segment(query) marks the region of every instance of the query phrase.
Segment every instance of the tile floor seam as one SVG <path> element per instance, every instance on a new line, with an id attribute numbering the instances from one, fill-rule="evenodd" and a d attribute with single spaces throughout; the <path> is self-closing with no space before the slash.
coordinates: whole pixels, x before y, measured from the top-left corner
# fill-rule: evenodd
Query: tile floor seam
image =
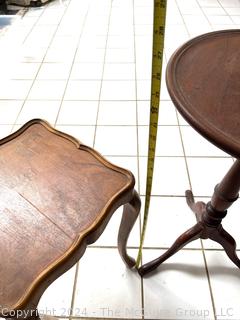
<path id="1" fill-rule="evenodd" d="M 138 189 L 140 192 L 140 173 L 139 152 L 139 132 L 138 127 L 139 129 L 138 122 L 138 99 L 137 101 L 138 94 L 137 73 L 137 55 L 136 44 L 135 15 L 135 0 L 132 0 L 133 12 L 133 33 L 134 49 L 135 75 L 135 88 L 136 102 L 135 106 L 136 110 L 136 128 L 137 142 L 137 165 L 138 185 Z M 142 315 L 142 319 L 144 320 L 144 293 L 144 288 L 143 279 L 142 276 L 140 280 L 141 282 L 141 288 L 140 286 L 141 294 L 141 301 Z M 141 237 L 142 228 L 141 211 L 139 217 L 139 241 Z M 142 256 L 140 264 L 142 265 Z"/>
<path id="2" fill-rule="evenodd" d="M 70 313 L 69 320 L 71 320 L 72 319 L 74 314 L 75 300 L 76 293 L 78 280 L 79 268 L 80 267 L 79 262 L 77 262 L 76 267 L 76 269 L 74 277 L 74 282 L 73 287 L 71 300 Z"/>
<path id="3" fill-rule="evenodd" d="M 212 21 L 210 21 L 208 16 L 202 8 L 201 5 L 200 5 L 198 0 L 196 0 L 196 1 L 198 5 L 198 6 L 203 14 L 207 20 L 209 24 L 210 25 L 212 30 L 213 30 L 213 26 L 211 22 Z"/>
<path id="4" fill-rule="evenodd" d="M 205 268 L 208 281 L 208 283 L 210 294 L 212 305 L 213 310 L 214 314 L 214 320 L 217 320 L 216 311 L 216 306 L 215 304 L 213 292 L 211 284 L 210 274 L 209 272 L 206 258 L 203 244 L 203 241 L 201 240 L 202 249 L 202 253 L 204 261 Z"/>
<path id="5" fill-rule="evenodd" d="M 82 29 L 80 34 L 78 38 L 75 50 L 71 64 L 68 77 L 66 81 L 62 96 L 60 104 L 57 115 L 54 123 L 54 127 L 56 127 L 57 123 L 64 99 L 69 83 L 70 82 L 71 74 L 76 57 L 79 46 L 82 36 L 84 29 L 84 27 L 86 23 L 87 17 L 89 12 L 90 4 L 89 4 L 84 15 L 84 18 L 82 24 Z"/>
<path id="6" fill-rule="evenodd" d="M 192 38 L 187 26 L 187 25 L 184 18 L 183 18 L 179 5 L 177 0 L 174 0 L 174 2 L 177 8 L 182 20 L 184 26 L 187 33 L 190 39 L 191 38 Z"/>
<path id="7" fill-rule="evenodd" d="M 41 17 L 44 13 L 46 9 L 44 8 L 42 11 L 42 12 L 39 16 L 35 23 L 33 25 L 31 29 L 28 34 L 27 34 L 25 38 L 22 42 L 23 45 L 33 30 L 34 28 L 37 24 Z"/>
<path id="8" fill-rule="evenodd" d="M 226 12 L 225 7 L 221 4 L 222 3 L 217 0 L 220 6 L 225 12 L 228 17 L 229 15 L 229 17 L 235 26 L 235 23 L 232 17 L 231 18 L 231 14 L 230 16 L 227 11 Z"/>
<path id="9" fill-rule="evenodd" d="M 113 4 L 113 0 L 111 0 L 111 4 L 109 10 L 109 14 L 108 18 L 106 38 L 104 52 L 104 56 L 102 64 L 103 64 L 101 80 L 100 81 L 100 86 L 98 98 L 98 104 L 96 117 L 96 121 L 94 134 L 93 145 L 93 149 L 94 147 L 96 142 L 97 130 L 98 126 L 99 108 L 100 110 L 101 97 L 103 82 L 106 60 L 108 45 L 108 41 L 110 26 L 111 17 Z"/>
<path id="10" fill-rule="evenodd" d="M 181 130 L 181 127 L 179 123 L 179 118 L 177 110 L 175 109 L 178 125 L 179 132 L 182 146 L 184 162 L 185 162 L 185 165 L 188 178 L 189 187 L 192 192 L 192 185 L 191 181 L 190 174 L 188 166 L 186 154 L 185 149 L 183 138 Z"/>
<path id="11" fill-rule="evenodd" d="M 59 24 L 57 26 L 55 31 L 52 36 L 48 46 L 47 47 L 46 51 L 44 55 L 41 63 L 40 64 L 37 72 L 34 79 L 33 80 L 29 90 L 24 100 L 24 102 L 16 118 L 14 125 L 16 125 L 19 117 L 23 109 L 26 102 L 27 101 L 31 91 L 37 78 L 38 74 L 40 70 L 45 57 L 46 57 L 48 51 L 55 36 L 59 27 L 59 26 L 69 7 L 70 1 L 64 11 L 64 13 L 61 18 Z"/>

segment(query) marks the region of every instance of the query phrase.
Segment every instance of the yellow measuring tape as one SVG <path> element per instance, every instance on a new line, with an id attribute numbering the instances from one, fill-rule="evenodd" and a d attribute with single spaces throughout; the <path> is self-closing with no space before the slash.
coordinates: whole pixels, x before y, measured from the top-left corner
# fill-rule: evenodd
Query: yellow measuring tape
<path id="1" fill-rule="evenodd" d="M 152 66 L 152 74 L 151 91 L 150 118 L 148 150 L 147 178 L 146 185 L 146 194 L 145 201 L 144 216 L 141 235 L 140 244 L 136 265 L 136 267 L 139 267 L 141 261 L 143 244 L 145 235 L 149 209 L 153 175 L 156 144 L 158 124 L 159 107 L 160 99 L 160 93 L 162 70 L 165 27 L 166 14 L 167 0 L 154 0 L 154 10 L 153 33 L 153 43 Z"/>

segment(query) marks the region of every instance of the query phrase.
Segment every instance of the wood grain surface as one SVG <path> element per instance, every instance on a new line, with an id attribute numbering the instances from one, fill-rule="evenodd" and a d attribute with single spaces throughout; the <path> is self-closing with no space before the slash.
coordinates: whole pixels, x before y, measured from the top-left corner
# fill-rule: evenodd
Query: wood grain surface
<path id="1" fill-rule="evenodd" d="M 103 231 L 111 212 L 125 201 L 126 195 L 130 200 L 134 183 L 134 179 L 130 172 L 112 165 L 92 149 L 82 145 L 73 138 L 56 131 L 42 120 L 33 120 L 26 125 L 16 133 L 0 142 L 0 254 L 2 262 L 0 268 L 0 302 L 1 308 L 15 309 L 27 302 L 32 291 L 41 286 L 41 282 L 45 282 L 49 285 L 59 274 L 47 278 L 57 266 L 66 263 L 67 267 L 63 267 L 61 273 L 71 266 L 76 259 L 71 256 L 77 246 L 83 254 L 86 244 L 84 239 L 99 226 L 100 230 L 95 238 Z M 73 261 L 68 263 L 68 257 Z"/>
<path id="2" fill-rule="evenodd" d="M 234 30 L 226 30 L 213 32 L 196 37 L 179 48 L 172 57 L 168 65 L 167 72 L 167 84 L 170 95 L 176 107 L 188 122 L 207 139 L 223 150 L 237 158 L 240 157 L 240 83 L 240 29 Z"/>

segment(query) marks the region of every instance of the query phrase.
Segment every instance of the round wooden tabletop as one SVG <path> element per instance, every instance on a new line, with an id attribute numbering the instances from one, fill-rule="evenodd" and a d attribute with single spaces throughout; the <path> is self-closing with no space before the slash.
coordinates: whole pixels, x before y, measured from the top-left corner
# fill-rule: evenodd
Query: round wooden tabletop
<path id="1" fill-rule="evenodd" d="M 201 134 L 218 147 L 235 157 L 240 159 L 240 29 L 213 32 L 199 36 L 189 41 L 176 50 L 168 63 L 166 79 L 169 93 L 175 105 L 184 118 Z"/>

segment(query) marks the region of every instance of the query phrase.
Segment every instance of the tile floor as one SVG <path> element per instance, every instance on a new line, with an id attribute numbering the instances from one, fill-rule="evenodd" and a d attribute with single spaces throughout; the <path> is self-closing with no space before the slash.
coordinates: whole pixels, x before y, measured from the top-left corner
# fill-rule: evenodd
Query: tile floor
<path id="1" fill-rule="evenodd" d="M 111 161 L 132 171 L 136 178 L 136 187 L 144 202 L 149 111 L 152 28 L 152 0 L 56 0 L 43 7 L 29 10 L 25 15 L 14 20 L 14 24 L 0 38 L 0 137 L 4 136 L 15 130 L 29 119 L 36 117 L 44 118 L 57 128 L 75 136 L 85 143 L 97 149 Z M 118 210 L 102 237 L 88 249 L 81 262 L 51 285 L 41 299 L 40 310 L 44 313 L 53 314 L 61 318 L 80 318 L 181 319 L 240 319 L 240 282 L 239 271 L 230 262 L 219 246 L 210 241 L 195 241 L 160 267 L 158 271 L 142 280 L 137 273 L 126 269 L 117 253 L 116 240 L 121 211 Z M 176 237 L 194 223 L 194 217 L 185 204 L 184 190 L 191 186 L 196 197 L 208 200 L 215 185 L 232 163 L 233 159 L 207 142 L 189 127 L 173 107 L 163 80 L 156 165 L 150 214 L 143 255 L 144 262 L 156 257 L 168 247 Z M 173 50 L 189 38 L 208 31 L 240 27 L 240 0 L 168 0 L 164 69 Z M 239 202 L 234 206 L 224 222 L 225 226 L 237 238 L 240 251 L 239 216 Z M 129 249 L 136 257 L 141 223 L 139 219 L 129 241 Z"/>

